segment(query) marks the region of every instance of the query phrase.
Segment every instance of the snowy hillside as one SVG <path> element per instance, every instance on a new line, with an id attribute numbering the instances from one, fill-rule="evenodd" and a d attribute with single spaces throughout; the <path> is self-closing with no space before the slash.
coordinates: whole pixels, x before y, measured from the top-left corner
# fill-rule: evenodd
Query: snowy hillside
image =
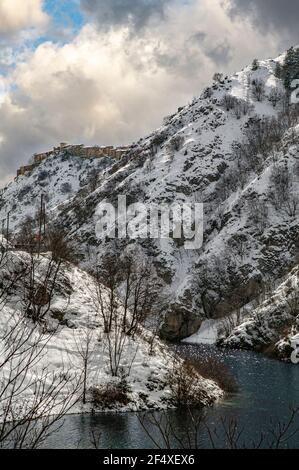
<path id="1" fill-rule="evenodd" d="M 298 283 L 299 279 L 299 271 L 298 266 L 291 271 L 283 283 L 259 306 L 251 312 L 245 320 L 231 332 L 227 338 L 223 338 L 219 340 L 219 344 L 229 348 L 240 349 L 249 349 L 259 351 L 266 351 L 279 358 L 290 361 L 293 353 L 297 360 L 295 353 L 299 344 L 299 315 L 298 311 L 299 303 Z"/>
<path id="2" fill-rule="evenodd" d="M 87 392 L 86 405 L 79 401 L 68 411 L 73 412 L 108 409 L 129 410 L 137 410 L 155 408 L 165 408 L 175 406 L 172 402 L 168 376 L 173 370 L 177 360 L 171 350 L 156 338 L 152 341 L 152 334 L 141 328 L 135 336 L 124 336 L 122 340 L 122 350 L 118 377 L 112 377 L 109 362 L 110 349 L 104 329 L 103 319 L 99 313 L 96 281 L 85 272 L 67 262 L 61 268 L 55 282 L 55 291 L 49 307 L 38 323 L 33 324 L 32 305 L 28 308 L 25 292 L 27 288 L 23 277 L 18 276 L 14 286 L 13 295 L 8 297 L 4 303 L 0 297 L 0 346 L 1 350 L 0 379 L 8 382 L 12 375 L 19 366 L 20 351 L 10 360 L 6 361 L 11 345 L 7 344 L 8 331 L 13 331 L 14 343 L 18 344 L 23 341 L 22 330 L 28 333 L 30 344 L 35 344 L 35 338 L 41 338 L 37 343 L 37 348 L 42 350 L 28 370 L 23 371 L 17 381 L 17 401 L 14 400 L 14 409 L 23 408 L 22 402 L 26 399 L 27 405 L 35 400 L 35 384 L 42 373 L 47 372 L 42 388 L 51 389 L 52 374 L 68 377 L 59 391 L 59 402 L 77 398 L 71 395 L 71 382 L 82 374 L 82 352 L 88 343 L 89 350 L 86 388 Z M 18 269 L 29 266 L 32 260 L 29 254 L 22 252 L 10 252 L 0 270 L 0 282 L 8 283 L 8 272 L 11 278 Z M 127 397 L 124 403 L 115 402 L 95 404 L 95 397 L 99 390 L 106 390 L 114 384 L 123 384 L 125 380 Z M 201 391 L 202 403 L 207 405 L 222 397 L 223 393 L 216 383 L 198 376 L 196 385 Z M 44 275 L 49 269 L 49 253 L 33 260 L 36 282 L 44 283 Z M 26 341 L 22 349 L 22 367 L 28 361 Z M 43 304 L 39 296 L 35 295 L 33 302 Z M 75 393 L 82 393 L 81 386 Z M 3 391 L 0 399 L 4 400 Z"/>
<path id="3" fill-rule="evenodd" d="M 63 209 L 64 205 L 69 203 L 82 189 L 95 184 L 95 175 L 101 175 L 107 166 L 111 165 L 111 159 L 107 157 L 100 159 L 85 159 L 78 157 L 69 158 L 62 152 L 59 156 L 50 158 L 43 162 L 33 171 L 17 178 L 15 181 L 10 183 L 0 197 L 1 219 L 10 211 L 10 227 L 13 230 L 28 217 L 35 217 L 40 207 L 40 195 L 44 194 L 47 205 L 48 219 L 55 217 Z"/>
<path id="4" fill-rule="evenodd" d="M 282 80 L 276 76 L 277 65 L 284 62 L 284 55 L 275 60 L 260 61 L 257 67 L 250 66 L 230 77 L 218 76 L 213 85 L 192 102 L 164 120 L 163 126 L 131 147 L 128 153 L 120 162 L 95 160 L 89 162 L 74 158 L 64 161 L 62 156 L 44 162 L 31 174 L 18 179 L 4 191 L 0 205 L 0 218 L 5 218 L 7 211 L 12 210 L 12 222 L 16 228 L 27 213 L 31 216 L 42 190 L 47 194 L 51 221 L 68 230 L 69 238 L 75 241 L 82 256 L 82 267 L 92 267 L 95 258 L 112 249 L 121 251 L 129 240 L 102 243 L 95 235 L 95 215 L 98 204 L 105 200 L 116 204 L 118 195 L 127 195 L 127 202 L 162 203 L 203 202 L 205 214 L 204 244 L 200 250 L 186 250 L 180 241 L 173 239 L 154 240 L 146 239 L 135 241 L 144 254 L 152 259 L 159 275 L 172 291 L 172 300 L 161 331 L 163 337 L 173 340 L 189 336 L 197 331 L 203 318 L 223 316 L 248 303 L 262 292 L 271 280 L 281 278 L 295 265 L 298 248 L 299 140 L 298 107 L 291 109 L 286 104 L 286 96 Z M 86 179 L 89 171 L 97 175 L 96 187 L 88 184 Z M 72 189 L 67 195 L 61 186 L 68 182 Z"/>

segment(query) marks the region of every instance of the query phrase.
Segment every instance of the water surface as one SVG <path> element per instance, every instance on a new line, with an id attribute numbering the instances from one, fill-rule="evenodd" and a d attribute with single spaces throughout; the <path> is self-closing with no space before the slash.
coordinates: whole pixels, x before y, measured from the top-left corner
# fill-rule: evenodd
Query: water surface
<path id="1" fill-rule="evenodd" d="M 277 420 L 286 421 L 290 414 L 290 406 L 299 404 L 299 366 L 280 362 L 252 352 L 219 350 L 212 346 L 186 345 L 179 345 L 180 352 L 188 356 L 199 357 L 203 354 L 216 356 L 227 365 L 237 380 L 239 387 L 239 392 L 207 410 L 206 415 L 206 421 L 211 429 L 215 429 L 219 437 L 216 441 L 216 447 L 228 447 L 221 423 L 221 419 L 227 422 L 234 420 L 238 422 L 238 429 L 243 430 L 238 445 L 245 443 L 246 447 L 250 447 L 253 441 L 257 444 L 263 431 L 268 436 L 268 431 L 273 428 Z M 93 448 L 92 434 L 100 435 L 100 447 L 108 449 L 145 448 L 149 449 L 156 448 L 142 427 L 139 420 L 140 414 L 136 413 L 106 413 L 94 415 L 75 415 L 66 417 L 62 428 L 46 442 L 45 447 L 56 448 Z M 190 416 L 188 411 L 179 411 L 171 410 L 166 412 L 167 417 L 180 438 L 184 438 L 186 423 L 190 422 Z M 287 443 L 283 443 L 281 447 L 299 448 L 299 433 L 290 439 Z M 204 431 L 199 442 L 202 448 L 211 448 L 211 442 Z M 162 448 L 162 440 L 160 434 L 151 429 Z M 263 447 L 269 447 L 269 438 L 264 441 Z M 296 423 L 299 427 L 299 416 Z M 157 413 L 158 418 L 162 415 Z"/>

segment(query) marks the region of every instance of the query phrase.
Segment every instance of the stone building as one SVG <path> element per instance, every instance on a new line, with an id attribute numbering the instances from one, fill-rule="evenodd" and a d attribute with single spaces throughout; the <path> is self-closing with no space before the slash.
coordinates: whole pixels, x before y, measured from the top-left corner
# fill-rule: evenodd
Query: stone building
<path id="1" fill-rule="evenodd" d="M 71 156 L 85 158 L 96 158 L 111 157 L 116 159 L 120 159 L 124 154 L 128 152 L 128 147 L 121 147 L 115 148 L 112 146 L 89 146 L 85 147 L 84 144 L 79 144 L 73 145 L 63 142 L 59 144 L 59 146 L 55 147 L 50 151 L 39 153 L 34 154 L 33 159 L 34 163 L 30 165 L 20 167 L 17 172 L 17 176 L 21 176 L 28 172 L 32 170 L 43 161 L 50 157 L 56 156 L 60 154 L 61 152 L 65 152 Z"/>
<path id="2" fill-rule="evenodd" d="M 40 163 L 44 160 L 51 156 L 54 153 L 51 151 L 47 152 L 39 153 L 34 154 L 34 162 L 36 163 Z"/>
<path id="3" fill-rule="evenodd" d="M 18 171 L 17 172 L 17 176 L 22 176 L 28 172 L 32 171 L 36 166 L 36 164 L 33 164 L 29 165 L 20 167 Z"/>

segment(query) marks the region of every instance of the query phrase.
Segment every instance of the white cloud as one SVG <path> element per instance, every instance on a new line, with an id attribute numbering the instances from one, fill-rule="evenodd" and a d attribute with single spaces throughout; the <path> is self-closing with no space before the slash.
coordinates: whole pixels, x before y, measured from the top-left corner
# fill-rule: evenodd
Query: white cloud
<path id="1" fill-rule="evenodd" d="M 170 7 L 167 12 L 167 19 L 160 23 L 156 22 L 134 37 L 126 27 L 104 33 L 89 25 L 85 26 L 74 40 L 68 44 L 61 46 L 49 42 L 41 45 L 20 63 L 7 81 L 10 86 L 0 105 L 1 132 L 3 140 L 0 150 L 0 173 L 5 174 L 11 173 L 21 161 L 25 161 L 33 152 L 47 148 L 59 141 L 106 144 L 129 143 L 160 125 L 164 116 L 176 110 L 178 106 L 186 104 L 194 95 L 198 95 L 205 84 L 209 83 L 214 72 L 219 68 L 225 72 L 237 71 L 256 57 L 268 56 L 277 54 L 277 40 L 271 34 L 260 36 L 249 22 L 235 23 L 221 6 L 223 0 L 197 0 L 190 6 Z M 218 59 L 222 50 L 227 62 Z"/>
<path id="2" fill-rule="evenodd" d="M 42 0 L 0 0 L 0 35 L 7 35 L 16 33 L 29 28 L 43 27 L 47 24 L 49 19 L 42 9 Z"/>

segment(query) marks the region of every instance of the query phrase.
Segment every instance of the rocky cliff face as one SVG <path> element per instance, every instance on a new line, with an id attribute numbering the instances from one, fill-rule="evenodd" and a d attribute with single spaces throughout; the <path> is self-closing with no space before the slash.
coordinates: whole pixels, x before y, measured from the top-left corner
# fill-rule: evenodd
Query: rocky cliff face
<path id="1" fill-rule="evenodd" d="M 267 295 L 265 300 L 256 308 L 251 311 L 236 328 L 232 329 L 227 336 L 223 336 L 218 339 L 218 344 L 225 347 L 235 349 L 248 349 L 267 353 L 280 359 L 298 363 L 299 339 L 299 270 L 297 265 L 286 277 L 286 279 L 271 294 Z"/>
<path id="2" fill-rule="evenodd" d="M 108 250 L 122 250 L 128 243 L 138 245 L 138 249 L 153 260 L 157 271 L 171 295 L 168 312 L 161 330 L 164 337 L 174 340 L 190 335 L 197 330 L 203 318 L 224 315 L 247 303 L 261 293 L 273 279 L 281 277 L 294 266 L 298 252 L 299 132 L 297 106 L 289 107 L 283 80 L 277 77 L 277 65 L 284 62 L 284 55 L 274 60 L 261 61 L 255 70 L 250 66 L 230 77 L 221 77 L 199 97 L 173 115 L 166 118 L 161 128 L 131 146 L 128 153 L 119 163 L 112 160 L 84 160 L 61 155 L 54 160 L 45 161 L 32 174 L 19 178 L 4 191 L 0 205 L 0 217 L 4 218 L 7 211 L 12 210 L 12 223 L 16 229 L 26 214 L 32 214 L 38 204 L 38 196 L 42 190 L 48 195 L 48 210 L 51 221 L 67 229 L 70 238 L 76 242 L 82 256 L 82 267 L 91 266 L 96 256 L 101 256 Z M 204 202 L 204 243 L 200 250 L 186 250 L 181 239 L 150 239 L 107 241 L 103 242 L 97 238 L 95 231 L 96 211 L 99 204 L 104 201 L 116 204 L 119 195 L 127 195 L 127 203 L 142 202 L 147 204 Z"/>

